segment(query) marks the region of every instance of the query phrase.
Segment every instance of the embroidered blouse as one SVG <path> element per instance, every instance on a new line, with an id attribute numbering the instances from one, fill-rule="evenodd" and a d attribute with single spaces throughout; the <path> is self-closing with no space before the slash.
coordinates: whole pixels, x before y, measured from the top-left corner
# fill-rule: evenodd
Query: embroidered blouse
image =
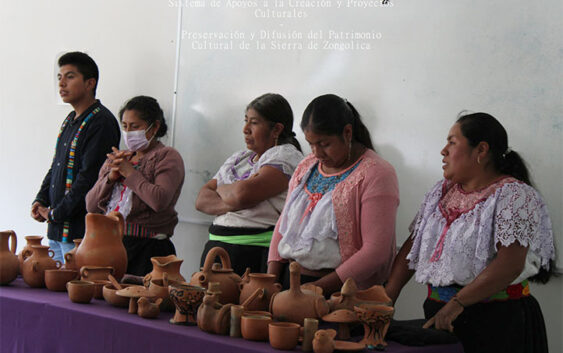
<path id="1" fill-rule="evenodd" d="M 471 192 L 464 192 L 459 184 L 454 184 L 446 180 L 438 182 L 425 197 L 418 213 L 410 227 L 413 239 L 413 246 L 407 257 L 410 268 L 416 270 L 415 278 L 418 282 L 435 286 L 468 285 L 495 257 L 499 246 L 508 246 L 517 241 L 522 245 L 529 247 L 524 270 L 513 283 L 517 283 L 537 273 L 541 266 L 548 268 L 549 262 L 555 255 L 551 222 L 544 202 L 539 194 L 534 188 L 511 177 L 503 177 L 485 188 Z"/>
<path id="2" fill-rule="evenodd" d="M 337 228 L 332 201 L 332 194 L 336 185 L 348 177 L 361 162 L 361 158 L 359 161 L 345 170 L 334 174 L 323 174 L 319 163 L 315 164 L 308 175 L 303 178 L 301 183 L 291 195 L 286 205 L 287 209 L 280 220 L 280 231 L 284 236 L 278 246 L 278 251 L 282 257 L 295 260 L 308 269 L 315 270 L 336 268 L 341 262 Z"/>
<path id="3" fill-rule="evenodd" d="M 271 166 L 276 168 L 283 172 L 289 179 L 292 175 L 295 169 L 303 157 L 302 153 L 290 144 L 285 144 L 272 147 L 262 154 L 257 162 L 252 161 L 257 154 L 251 150 L 238 151 L 228 158 L 213 178 L 217 180 L 217 185 L 231 184 L 237 181 L 246 179 L 258 172 L 259 169 L 265 166 Z M 227 213 L 216 217 L 213 223 L 215 225 L 231 227 L 264 228 L 268 228 L 276 224 L 283 207 L 287 193 L 287 190 L 267 200 L 262 201 L 257 205 L 251 208 Z"/>

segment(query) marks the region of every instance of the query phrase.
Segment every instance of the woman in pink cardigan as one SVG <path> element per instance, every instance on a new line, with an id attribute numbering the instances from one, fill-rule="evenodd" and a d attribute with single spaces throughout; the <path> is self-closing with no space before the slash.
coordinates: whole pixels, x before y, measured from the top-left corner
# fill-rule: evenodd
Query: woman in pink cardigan
<path id="1" fill-rule="evenodd" d="M 285 288 L 289 285 L 288 265 L 289 261 L 297 261 L 302 267 L 302 282 L 310 282 L 323 288 L 325 295 L 338 291 L 346 279 L 353 278 L 360 288 L 367 288 L 375 284 L 382 284 L 388 277 L 395 252 L 395 220 L 399 199 L 398 184 L 394 168 L 374 152 L 370 135 L 355 108 L 347 101 L 335 95 L 324 95 L 313 100 L 304 111 L 301 127 L 313 152 L 298 165 L 290 181 L 285 207 L 275 228 L 269 251 L 268 272 L 277 275 Z"/>

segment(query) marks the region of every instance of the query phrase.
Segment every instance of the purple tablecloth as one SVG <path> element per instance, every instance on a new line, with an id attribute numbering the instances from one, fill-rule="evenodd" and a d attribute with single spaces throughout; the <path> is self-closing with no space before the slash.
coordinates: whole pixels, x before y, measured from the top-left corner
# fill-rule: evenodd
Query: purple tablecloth
<path id="1" fill-rule="evenodd" d="M 66 293 L 30 288 L 19 278 L 8 286 L 0 287 L 0 353 L 12 352 L 31 353 L 38 352 L 59 353 L 66 352 L 79 353 L 174 352 L 225 352 L 229 353 L 258 352 L 281 352 L 274 349 L 267 343 L 250 341 L 205 333 L 196 327 L 180 326 L 169 324 L 170 313 L 161 313 L 158 319 L 149 320 L 127 313 L 127 309 L 113 307 L 102 300 L 94 300 L 89 304 L 77 304 L 70 302 Z M 463 352 L 460 345 L 446 345 L 419 347 L 407 347 L 394 342 L 388 342 L 387 353 L 450 353 Z M 299 345 L 295 351 L 300 351 Z"/>

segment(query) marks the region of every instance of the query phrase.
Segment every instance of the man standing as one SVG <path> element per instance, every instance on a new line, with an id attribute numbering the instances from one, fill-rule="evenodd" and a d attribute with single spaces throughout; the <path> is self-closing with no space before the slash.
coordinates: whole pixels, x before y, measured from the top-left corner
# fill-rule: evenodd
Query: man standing
<path id="1" fill-rule="evenodd" d="M 111 147 L 119 145 L 120 133 L 119 126 L 113 114 L 95 98 L 99 74 L 97 64 L 87 54 L 79 52 L 68 52 L 58 59 L 59 71 L 58 78 L 60 96 L 65 103 L 69 103 L 74 109 L 63 122 L 57 138 L 55 154 L 51 166 L 31 207 L 31 217 L 40 222 L 48 221 L 48 231 L 49 245 L 55 254 L 54 259 L 62 262 L 64 254 L 74 248 L 73 239 L 84 237 L 85 227 L 85 196 L 97 180 L 99 170 L 106 158 L 106 154 L 111 152 Z"/>

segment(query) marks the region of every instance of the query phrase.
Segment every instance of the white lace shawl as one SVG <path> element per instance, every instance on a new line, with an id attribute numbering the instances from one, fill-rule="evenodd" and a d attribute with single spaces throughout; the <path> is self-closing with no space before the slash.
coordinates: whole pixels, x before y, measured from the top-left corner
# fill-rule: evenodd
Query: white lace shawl
<path id="1" fill-rule="evenodd" d="M 517 241 L 522 245 L 529 246 L 525 270 L 513 283 L 516 283 L 538 272 L 540 267 L 548 268 L 550 259 L 555 257 L 552 228 L 546 205 L 537 191 L 529 185 L 519 182 L 505 183 L 492 194 L 469 211 L 460 215 L 451 225 L 446 234 L 441 257 L 435 262 L 430 261 L 446 222 L 438 206 L 442 195 L 444 181 L 440 181 L 426 195 L 419 211 L 409 229 L 414 239 L 412 248 L 407 257 L 410 268 L 416 270 L 415 278 L 417 282 L 439 286 L 445 286 L 453 284 L 465 285 L 471 282 L 495 257 L 498 245 L 507 246 Z"/>

